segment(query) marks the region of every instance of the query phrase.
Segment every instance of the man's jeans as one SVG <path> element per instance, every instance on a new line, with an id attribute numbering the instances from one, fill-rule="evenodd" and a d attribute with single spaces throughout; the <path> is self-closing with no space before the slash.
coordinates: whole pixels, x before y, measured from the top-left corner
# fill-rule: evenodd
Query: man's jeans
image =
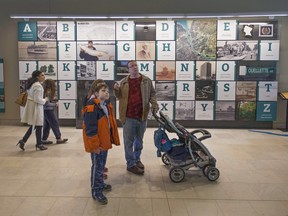
<path id="1" fill-rule="evenodd" d="M 125 156 L 127 164 L 128 169 L 129 168 L 136 165 L 136 162 L 140 161 L 141 152 L 143 148 L 143 137 L 146 130 L 147 125 L 147 121 L 140 121 L 136 119 L 130 118 L 126 118 L 126 122 L 123 126 L 123 136 L 124 140 Z"/>

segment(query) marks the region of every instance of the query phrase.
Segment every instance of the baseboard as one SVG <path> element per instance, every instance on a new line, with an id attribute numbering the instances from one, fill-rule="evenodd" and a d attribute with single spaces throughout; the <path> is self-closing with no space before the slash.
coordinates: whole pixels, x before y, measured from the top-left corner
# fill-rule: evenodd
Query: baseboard
<path id="1" fill-rule="evenodd" d="M 0 124 L 0 125 L 4 125 L 19 126 L 24 126 L 24 124 L 20 122 L 20 118 L 19 120 L 17 119 L 1 119 Z"/>

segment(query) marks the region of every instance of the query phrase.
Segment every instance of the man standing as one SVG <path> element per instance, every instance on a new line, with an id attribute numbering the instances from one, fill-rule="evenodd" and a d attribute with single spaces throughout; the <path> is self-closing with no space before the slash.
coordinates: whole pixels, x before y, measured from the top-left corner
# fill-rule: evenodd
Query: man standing
<path id="1" fill-rule="evenodd" d="M 114 93 L 116 97 L 119 101 L 119 116 L 120 120 L 123 125 L 123 136 L 124 140 L 125 156 L 127 164 L 127 170 L 132 173 L 140 175 L 144 173 L 144 166 L 141 161 L 141 152 L 143 148 L 143 138 L 147 125 L 147 118 L 150 108 L 150 102 L 152 106 L 152 112 L 157 112 L 159 108 L 156 98 L 156 93 L 151 80 L 147 77 L 139 73 L 138 67 L 136 61 L 130 61 L 127 63 L 129 75 L 120 81 L 120 85 L 115 81 L 114 88 Z"/>

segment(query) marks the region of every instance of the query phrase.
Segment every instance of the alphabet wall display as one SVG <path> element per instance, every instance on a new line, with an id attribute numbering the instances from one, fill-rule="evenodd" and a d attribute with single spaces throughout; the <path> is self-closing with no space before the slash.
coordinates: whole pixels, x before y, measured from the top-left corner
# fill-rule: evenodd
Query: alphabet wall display
<path id="1" fill-rule="evenodd" d="M 278 23 L 274 21 L 245 21 L 233 19 L 222 20 L 212 19 L 189 19 L 185 20 L 165 20 L 143 21 L 139 20 L 107 21 L 92 20 L 70 21 L 30 21 L 18 22 L 19 80 L 23 85 L 35 69 L 43 71 L 46 77 L 57 81 L 59 105 L 58 112 L 60 119 L 81 119 L 81 102 L 91 83 L 96 79 L 104 79 L 112 90 L 114 81 L 119 81 L 129 74 L 126 67 L 128 61 L 133 60 L 137 61 L 140 73 L 149 77 L 153 82 L 161 111 L 166 114 L 173 120 L 190 121 L 207 121 L 207 125 L 212 121 L 272 121 L 276 119 L 278 82 L 276 79 L 277 65 L 279 58 L 280 41 L 278 37 Z M 118 104 L 111 91 L 110 101 L 114 104 L 117 116 Z M 1 85 L 0 79 L 0 96 L 2 101 Z M 148 119 L 154 119 L 150 113 Z"/>

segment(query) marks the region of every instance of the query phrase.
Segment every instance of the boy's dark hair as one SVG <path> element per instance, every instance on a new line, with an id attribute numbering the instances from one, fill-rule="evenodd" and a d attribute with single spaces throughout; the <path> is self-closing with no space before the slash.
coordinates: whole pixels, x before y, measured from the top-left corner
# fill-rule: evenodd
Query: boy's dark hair
<path id="1" fill-rule="evenodd" d="M 98 84 L 95 88 L 95 92 L 99 92 L 102 88 L 107 88 L 108 89 L 109 88 L 107 84 L 105 83 L 102 83 Z"/>
<path id="2" fill-rule="evenodd" d="M 102 83 L 104 83 L 106 82 L 102 79 L 96 79 L 98 80 L 94 80 L 90 87 L 89 91 L 88 92 L 88 96 L 86 97 L 90 98 L 96 91 L 95 90 L 98 85 Z"/>

